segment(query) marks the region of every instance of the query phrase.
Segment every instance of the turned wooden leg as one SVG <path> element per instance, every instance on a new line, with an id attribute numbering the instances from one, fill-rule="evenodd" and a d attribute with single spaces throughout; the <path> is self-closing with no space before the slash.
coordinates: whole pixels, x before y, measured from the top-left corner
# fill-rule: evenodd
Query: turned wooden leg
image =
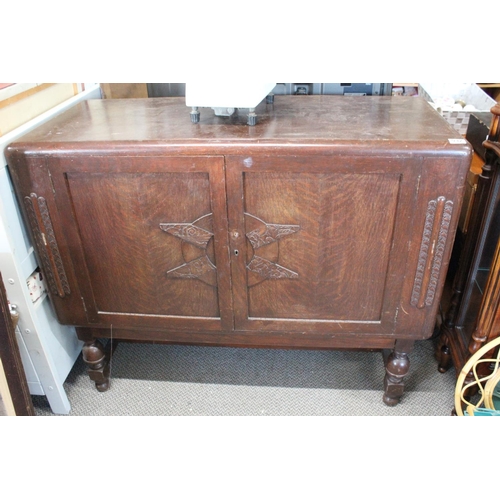
<path id="1" fill-rule="evenodd" d="M 96 387 L 99 392 L 103 392 L 108 390 L 110 386 L 109 371 L 109 351 L 105 349 L 101 341 L 95 338 L 94 340 L 85 342 L 85 343 L 82 349 L 83 361 L 88 365 L 88 372 L 90 379 L 94 381 Z"/>
<path id="2" fill-rule="evenodd" d="M 452 363 L 451 352 L 450 348 L 448 344 L 448 339 L 447 334 L 443 332 L 437 346 L 436 353 L 436 357 L 438 361 L 438 370 L 440 373 L 444 373 L 451 367 Z"/>
<path id="3" fill-rule="evenodd" d="M 440 373 L 444 373 L 448 371 L 452 364 L 450 347 L 444 344 L 441 348 L 441 356 L 440 361 L 438 365 L 438 370 Z"/>
<path id="4" fill-rule="evenodd" d="M 386 374 L 384 382 L 384 387 L 385 391 L 383 397 L 383 402 L 389 406 L 394 406 L 399 403 L 401 397 L 404 391 L 404 378 L 408 373 L 410 365 L 409 356 L 413 346 L 413 342 L 405 341 L 397 341 L 394 350 L 390 353 L 386 351 L 383 356 L 386 360 Z"/>

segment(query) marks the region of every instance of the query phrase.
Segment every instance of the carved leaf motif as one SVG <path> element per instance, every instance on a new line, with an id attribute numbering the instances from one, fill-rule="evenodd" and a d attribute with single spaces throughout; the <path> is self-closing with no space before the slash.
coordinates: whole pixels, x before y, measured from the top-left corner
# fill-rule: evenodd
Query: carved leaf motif
<path id="1" fill-rule="evenodd" d="M 299 274 L 268 260 L 261 257 L 255 255 L 247 266 L 249 270 L 267 279 L 281 279 L 285 278 L 292 279 L 297 279 Z"/>
<path id="2" fill-rule="evenodd" d="M 204 224 L 210 223 L 212 214 L 208 214 L 201 217 L 192 223 L 161 223 L 160 228 L 164 231 L 180 239 L 184 242 L 194 246 L 204 251 L 204 255 L 189 261 L 182 265 L 167 271 L 167 278 L 188 279 L 198 279 L 211 286 L 217 286 L 216 267 L 211 261 L 207 254 L 207 249 L 210 239 L 214 236 L 212 232 L 194 224 L 204 219 Z"/>
<path id="3" fill-rule="evenodd" d="M 284 237 L 300 231 L 300 225 L 278 224 L 267 223 L 249 213 L 245 213 L 245 216 L 250 218 L 253 222 L 254 228 L 257 221 L 258 227 L 245 234 L 254 251 L 254 253 L 250 261 L 247 265 L 247 269 L 264 279 L 297 279 L 299 274 L 282 266 L 275 262 L 270 261 L 258 255 L 258 249 L 267 245 L 275 243 L 279 246 L 280 240 Z M 249 277 L 249 286 L 253 286 L 252 283 L 255 279 L 255 275 L 251 280 Z"/>
<path id="4" fill-rule="evenodd" d="M 170 278 L 193 279 L 198 279 L 202 276 L 207 273 L 215 273 L 216 268 L 211 262 L 206 255 L 199 258 L 189 262 L 167 272 L 167 277 Z"/>
<path id="5" fill-rule="evenodd" d="M 267 224 L 263 227 L 252 231 L 246 234 L 247 237 L 254 249 L 257 249 L 261 247 L 272 243 L 288 235 L 299 231 L 300 227 L 296 225 Z"/>
<path id="6" fill-rule="evenodd" d="M 160 228 L 164 231 L 200 248 L 205 248 L 213 235 L 213 233 L 189 223 L 161 223 Z"/>

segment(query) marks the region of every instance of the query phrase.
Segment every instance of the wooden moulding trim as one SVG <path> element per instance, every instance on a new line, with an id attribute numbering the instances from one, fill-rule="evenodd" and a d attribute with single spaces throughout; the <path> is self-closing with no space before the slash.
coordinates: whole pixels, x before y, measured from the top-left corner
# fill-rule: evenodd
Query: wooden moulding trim
<path id="1" fill-rule="evenodd" d="M 360 336 L 355 339 L 352 335 L 342 335 L 342 334 L 326 336 L 322 333 L 313 333 L 305 335 L 299 332 L 257 332 L 253 331 L 211 332 L 206 331 L 198 332 L 193 330 L 184 332 L 178 331 L 165 331 L 154 329 L 142 329 L 140 335 L 140 342 L 175 344 L 257 348 L 336 349 L 369 349 L 376 350 L 393 347 L 397 338 L 386 336 L 377 336 L 368 334 Z M 118 328 L 113 327 L 112 332 L 110 328 L 77 328 L 86 339 L 90 337 L 87 332 L 91 331 L 91 336 L 95 338 L 112 338 L 118 341 L 137 341 L 139 336 L 136 329 Z M 411 341 L 419 339 L 407 339 Z"/>
<path id="2" fill-rule="evenodd" d="M 61 157 L 86 156 L 132 156 L 140 157 L 161 155 L 166 156 L 241 156 L 249 154 L 248 148 L 252 147 L 252 155 L 285 156 L 292 154 L 296 156 L 309 156 L 313 154 L 328 156 L 344 156 L 348 158 L 352 156 L 352 147 L 356 146 L 356 157 L 376 157 L 393 160 L 395 156 L 399 158 L 412 158 L 426 156 L 443 158 L 472 157 L 471 146 L 463 145 L 446 146 L 436 152 L 436 143 L 412 144 L 410 149 L 407 143 L 395 143 L 391 145 L 375 141 L 366 141 L 362 143 L 355 141 L 335 141 L 331 143 L 319 142 L 298 143 L 294 142 L 279 144 L 262 140 L 258 143 L 228 142 L 223 144 L 188 140 L 181 142 L 165 140 L 153 140 L 151 141 L 142 141 L 139 146 L 136 142 L 125 142 L 113 141 L 111 149 L 109 142 L 78 141 L 66 142 L 40 142 L 35 150 L 30 150 L 33 144 L 20 142 L 11 145 L 8 149 L 14 149 L 29 157 L 43 157 L 48 155 Z"/>

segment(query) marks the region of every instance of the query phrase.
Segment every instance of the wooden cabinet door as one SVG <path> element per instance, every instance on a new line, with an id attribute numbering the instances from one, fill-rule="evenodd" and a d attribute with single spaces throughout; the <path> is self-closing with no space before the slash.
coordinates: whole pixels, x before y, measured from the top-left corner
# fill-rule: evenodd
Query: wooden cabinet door
<path id="1" fill-rule="evenodd" d="M 405 280 L 414 281 L 415 273 L 407 272 L 407 262 L 415 217 L 422 158 L 392 158 L 333 156 L 232 157 L 227 160 L 227 188 L 229 199 L 229 220 L 236 329 L 279 331 L 324 332 L 334 335 L 349 333 L 414 336 L 415 332 L 397 332 L 397 322 Z"/>
<path id="2" fill-rule="evenodd" d="M 67 280 L 71 295 L 79 297 L 65 322 L 83 326 L 112 325 L 116 327 L 159 328 L 218 331 L 232 327 L 227 234 L 226 200 L 224 182 L 224 162 L 222 157 L 182 157 L 122 156 L 115 154 L 108 156 L 75 156 L 51 158 L 46 163 L 55 194 L 48 207 L 52 214 L 55 237 L 60 244 L 63 265 L 69 269 Z M 59 307 L 62 315 L 68 316 L 63 297 Z"/>

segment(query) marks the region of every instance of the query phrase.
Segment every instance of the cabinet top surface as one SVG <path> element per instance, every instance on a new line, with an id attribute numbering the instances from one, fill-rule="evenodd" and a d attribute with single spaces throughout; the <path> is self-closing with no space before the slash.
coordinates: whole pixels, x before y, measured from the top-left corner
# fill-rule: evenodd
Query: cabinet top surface
<path id="1" fill-rule="evenodd" d="M 192 124 L 184 98 L 106 99 L 89 100 L 79 104 L 20 138 L 16 143 L 37 143 L 42 148 L 57 149 L 56 145 L 61 146 L 77 143 L 83 148 L 83 143 L 101 144 L 125 142 L 191 144 L 212 146 L 262 144 L 310 144 L 344 142 L 366 142 L 388 146 L 391 142 L 420 143 L 432 144 L 434 149 L 449 148 L 449 139 L 461 139 L 460 135 L 422 98 L 408 97 L 385 97 L 335 96 L 321 95 L 317 96 L 275 96 L 274 104 L 266 104 L 264 100 L 256 109 L 258 120 L 256 126 L 247 126 L 246 121 L 247 109 L 237 110 L 232 117 L 218 117 L 210 108 L 200 108 L 200 123 Z"/>

